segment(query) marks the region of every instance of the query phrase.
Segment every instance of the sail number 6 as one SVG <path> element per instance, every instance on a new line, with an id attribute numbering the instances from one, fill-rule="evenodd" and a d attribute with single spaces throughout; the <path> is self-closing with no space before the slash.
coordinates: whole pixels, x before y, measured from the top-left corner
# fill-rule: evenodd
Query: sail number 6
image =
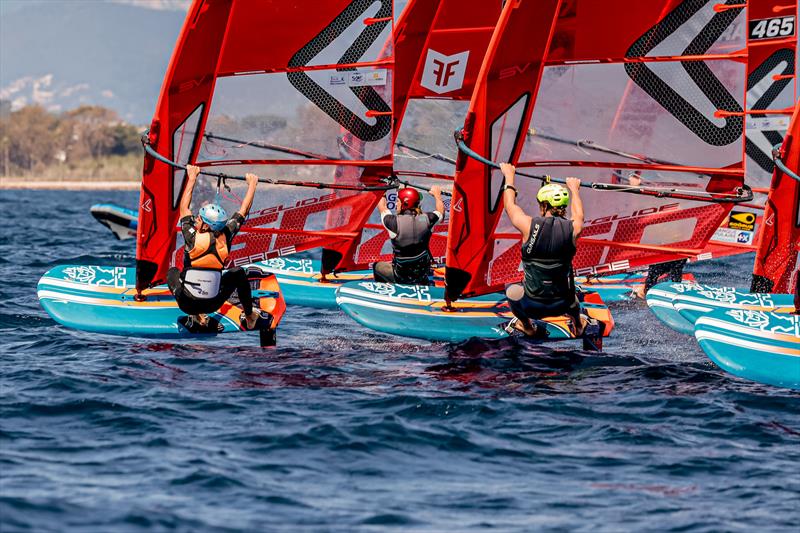
<path id="1" fill-rule="evenodd" d="M 793 36 L 795 33 L 795 16 L 789 16 L 767 19 L 763 19 L 750 21 L 750 39 L 753 40 Z"/>

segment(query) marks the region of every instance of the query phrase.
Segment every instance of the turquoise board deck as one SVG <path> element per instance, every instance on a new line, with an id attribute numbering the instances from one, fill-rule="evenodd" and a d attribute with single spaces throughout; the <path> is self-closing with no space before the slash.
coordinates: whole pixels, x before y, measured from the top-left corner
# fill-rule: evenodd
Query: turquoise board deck
<path id="1" fill-rule="evenodd" d="M 336 289 L 346 282 L 372 280 L 372 270 L 357 271 L 326 275 L 326 281 L 322 281 L 320 261 L 310 259 L 278 258 L 257 263 L 257 266 L 275 274 L 281 287 L 283 297 L 288 305 L 296 305 L 319 308 L 337 309 L 336 298 Z"/>
<path id="2" fill-rule="evenodd" d="M 694 334 L 701 348 L 715 364 L 727 372 L 746 379 L 775 386 L 800 389 L 800 316 L 792 314 L 740 309 L 715 309 L 697 320 Z"/>
<path id="3" fill-rule="evenodd" d="M 794 311 L 794 296 L 786 294 L 754 294 L 731 287 L 714 287 L 702 285 L 697 286 L 674 296 L 672 302 L 673 306 L 683 318 L 694 325 L 699 318 L 717 309 L 741 309 L 759 311 L 783 313 L 789 313 Z"/>
<path id="4" fill-rule="evenodd" d="M 344 284 L 355 281 L 372 281 L 372 270 L 362 270 L 328 275 L 323 282 L 320 272 L 321 266 L 320 261 L 311 259 L 298 259 L 286 257 L 256 263 L 277 276 L 286 302 L 290 305 L 299 305 L 317 308 L 337 308 L 336 299 L 336 289 Z M 629 300 L 634 287 L 645 282 L 642 273 L 627 273 L 589 280 L 580 278 L 576 280 L 584 290 L 598 293 L 604 302 L 613 302 Z"/>
<path id="5" fill-rule="evenodd" d="M 794 295 L 778 294 L 753 294 L 730 287 L 717 287 L 684 282 L 682 283 L 662 283 L 655 286 L 647 293 L 647 303 L 655 315 L 663 322 L 676 331 L 689 335 L 693 334 L 696 321 L 704 315 L 717 309 L 739 309 L 786 313 L 794 311 Z"/>
<path id="6" fill-rule="evenodd" d="M 673 301 L 676 296 L 700 286 L 693 282 L 683 282 L 677 283 L 668 282 L 655 285 L 646 293 L 646 300 L 647 304 L 655 316 L 662 322 L 673 330 L 689 335 L 693 334 L 694 328 L 694 323 L 681 316 L 677 309 L 673 305 Z"/>
<path id="7" fill-rule="evenodd" d="M 501 325 L 512 317 L 504 296 L 499 294 L 492 294 L 461 300 L 453 304 L 452 310 L 446 309 L 443 288 L 434 286 L 402 285 L 362 281 L 346 283 L 338 288 L 337 302 L 344 312 L 365 327 L 386 333 L 434 341 L 459 342 L 473 337 L 496 339 L 508 337 Z M 585 312 L 605 325 L 604 335 L 608 335 L 613 327 L 613 321 L 607 308 L 596 294 L 590 293 L 583 305 Z M 569 319 L 565 317 L 555 317 L 539 323 L 546 326 L 548 334 L 547 340 L 574 339 L 569 323 Z"/>
<path id="8" fill-rule="evenodd" d="M 625 273 L 592 278 L 576 277 L 575 281 L 577 285 L 587 292 L 597 292 L 605 303 L 617 302 L 630 300 L 634 298 L 633 291 L 637 286 L 646 284 L 647 272 L 629 272 Z M 688 273 L 683 275 L 683 282 L 688 283 L 694 282 L 694 276 Z"/>
<path id="9" fill-rule="evenodd" d="M 191 332 L 178 321 L 187 315 L 179 309 L 174 298 L 165 285 L 144 291 L 145 301 L 139 302 L 135 300 L 135 268 L 80 265 L 62 265 L 49 270 L 39 281 L 37 289 L 40 303 L 47 313 L 59 323 L 70 328 L 105 334 L 161 338 L 180 338 L 244 332 L 238 320 L 242 311 L 239 306 L 228 302 L 217 312 L 209 315 L 216 328 L 201 332 Z M 255 279 L 251 279 L 251 286 L 255 285 L 253 296 L 257 298 L 256 305 L 263 313 L 273 315 L 272 329 L 276 329 L 285 308 L 275 276 L 265 273 Z"/>

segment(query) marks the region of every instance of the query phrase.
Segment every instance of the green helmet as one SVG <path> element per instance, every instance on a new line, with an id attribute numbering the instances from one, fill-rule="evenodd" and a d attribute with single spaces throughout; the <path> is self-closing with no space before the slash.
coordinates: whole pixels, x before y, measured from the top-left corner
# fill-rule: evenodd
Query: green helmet
<path id="1" fill-rule="evenodd" d="M 568 205 L 569 201 L 569 193 L 567 189 L 559 184 L 549 183 L 540 188 L 537 194 L 537 200 L 541 203 L 546 203 L 553 207 L 560 207 Z"/>

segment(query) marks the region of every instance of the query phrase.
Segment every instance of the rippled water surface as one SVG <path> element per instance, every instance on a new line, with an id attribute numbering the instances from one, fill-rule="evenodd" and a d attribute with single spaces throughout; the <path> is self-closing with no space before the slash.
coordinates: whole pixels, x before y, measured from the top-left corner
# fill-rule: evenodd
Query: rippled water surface
<path id="1" fill-rule="evenodd" d="M 76 332 L 59 327 L 39 308 L 34 289 L 41 274 L 58 263 L 132 264 L 133 244 L 117 241 L 87 213 L 90 204 L 104 200 L 135 206 L 135 192 L 0 192 L 0 207 L 11 215 L 0 233 L 0 347 L 0 527 L 1 531 L 254 530 L 463 530 L 489 528 L 525 531 L 551 530 L 792 531 L 800 520 L 800 394 L 729 377 L 706 360 L 694 341 L 662 326 L 640 301 L 614 306 L 618 328 L 602 355 L 584 353 L 567 343 L 545 348 L 511 342 L 450 345 L 409 340 L 364 330 L 339 312 L 290 307 L 279 331 L 279 348 L 261 351 L 255 335 L 221 338 L 208 343 L 173 344 Z M 689 266 L 699 279 L 708 283 L 748 285 L 752 256 Z"/>

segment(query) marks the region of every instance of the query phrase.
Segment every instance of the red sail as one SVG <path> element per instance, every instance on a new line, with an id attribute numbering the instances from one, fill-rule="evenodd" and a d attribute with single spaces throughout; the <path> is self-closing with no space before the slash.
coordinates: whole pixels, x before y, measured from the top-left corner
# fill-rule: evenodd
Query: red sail
<path id="1" fill-rule="evenodd" d="M 325 248 L 323 259 L 331 270 L 346 262 L 382 192 L 364 189 L 382 185 L 392 171 L 393 75 L 393 6 L 391 0 L 329 0 L 312 6 L 302 0 L 195 0 L 190 8 L 167 71 L 149 137 L 150 147 L 163 156 L 182 165 L 192 161 L 208 171 L 238 176 L 251 171 L 280 185 L 260 185 L 250 216 L 231 254 L 234 264 L 261 260 L 313 248 Z M 176 246 L 177 205 L 186 173 L 147 155 L 144 163 L 137 248 L 137 285 L 140 289 L 163 280 Z M 216 178 L 202 175 L 194 195 L 194 208 L 213 199 L 220 184 Z M 226 209 L 235 210 L 243 188 L 240 181 L 227 180 L 231 192 L 221 189 L 221 200 Z M 320 192 L 316 185 L 340 187 Z"/>
<path id="2" fill-rule="evenodd" d="M 735 207 L 696 259 L 716 258 L 756 251 L 758 239 L 763 226 L 764 207 L 774 168 L 771 152 L 774 146 L 781 144 L 788 127 L 797 92 L 797 80 L 795 73 L 797 41 L 795 16 L 798 2 L 790 0 L 750 0 L 747 4 L 747 19 L 738 19 L 730 31 L 747 36 L 747 90 L 745 100 L 744 132 L 745 138 L 745 181 L 757 194 L 752 203 Z"/>
<path id="3" fill-rule="evenodd" d="M 800 261 L 800 177 L 800 103 L 795 108 L 790 127 L 780 151 L 780 159 L 788 173 L 776 166 L 773 177 L 764 217 L 764 224 L 756 257 L 754 269 L 752 292 L 787 293 L 798 290 L 798 284 Z"/>
<path id="4" fill-rule="evenodd" d="M 712 235 L 731 210 L 730 200 L 736 200 L 744 181 L 743 154 L 743 115 L 746 71 L 743 63 L 747 57 L 744 35 L 733 30 L 745 19 L 743 4 L 734 0 L 666 0 L 650 2 L 564 0 L 530 121 L 526 124 L 517 168 L 522 172 L 562 179 L 573 174 L 599 187 L 582 190 L 587 222 L 574 264 L 578 274 L 597 275 L 643 267 L 650 264 L 703 254 Z M 456 210 L 463 207 L 455 198 L 449 240 L 476 244 L 450 250 L 452 298 L 463 288 L 463 295 L 490 292 L 520 279 L 519 235 L 504 215 L 457 217 Z M 457 173 L 456 185 L 471 202 L 502 185 L 502 180 L 460 180 Z M 519 177 L 520 201 L 535 210 L 535 194 L 542 181 Z M 493 161 L 516 160 L 474 141 L 474 137 L 467 142 L 472 150 Z M 618 188 L 649 189 L 652 194 L 639 195 L 624 191 L 597 190 L 612 185 Z M 466 130 L 471 131 L 470 119 L 485 130 L 488 118 L 470 115 Z M 476 90 L 472 105 L 480 107 L 481 93 Z"/>
<path id="5" fill-rule="evenodd" d="M 537 95 L 542 71 L 561 4 L 560 0 L 521 0 L 506 2 L 488 48 L 472 97 L 464 128 L 464 136 L 471 148 L 489 156 L 494 160 L 516 162 Z M 503 178 L 499 171 L 462 155 L 457 162 L 448 236 L 446 270 L 447 297 L 451 299 L 486 291 L 489 261 L 492 257 L 494 244 L 493 233 L 502 213 L 501 201 Z"/>
<path id="6" fill-rule="evenodd" d="M 395 75 L 394 170 L 403 181 L 424 190 L 437 184 L 449 190 L 454 170 L 452 155 L 452 131 L 463 121 L 480 67 L 501 10 L 501 2 L 487 2 L 483 0 L 443 0 L 436 2 L 425 0 L 411 0 L 396 23 L 395 36 Z M 355 254 L 356 262 L 363 265 L 379 260 L 391 260 L 392 253 L 387 234 L 376 215 L 363 230 L 363 239 Z M 430 247 L 436 263 L 444 263 L 450 198 L 445 198 L 445 219 L 435 227 Z M 423 193 L 423 209 L 431 210 L 435 207 L 431 196 Z M 394 206 L 396 197 L 394 191 L 386 194 L 390 209 Z"/>

